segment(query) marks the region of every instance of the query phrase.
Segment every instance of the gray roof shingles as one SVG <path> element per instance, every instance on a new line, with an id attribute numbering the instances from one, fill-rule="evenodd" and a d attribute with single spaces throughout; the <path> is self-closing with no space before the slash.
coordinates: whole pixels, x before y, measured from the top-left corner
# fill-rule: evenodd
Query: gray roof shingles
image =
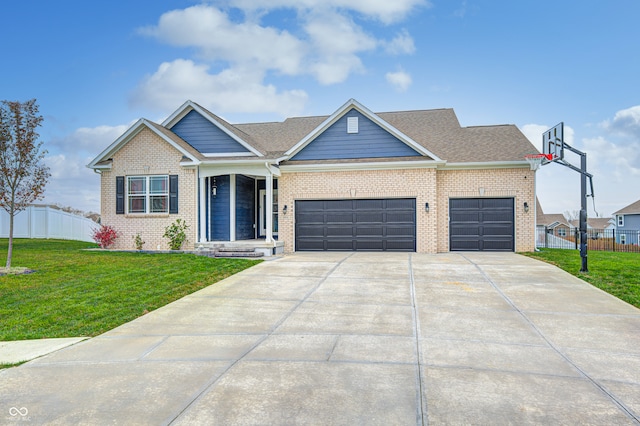
<path id="1" fill-rule="evenodd" d="M 435 109 L 378 113 L 377 116 L 434 154 L 450 163 L 496 162 L 523 161 L 526 154 L 534 154 L 539 152 L 515 125 L 508 125 L 461 127 L 453 109 Z M 282 122 L 231 124 L 221 118 L 201 107 L 214 120 L 226 129 L 261 152 L 268 160 L 282 157 L 284 153 L 295 145 L 326 120 L 330 116 L 317 116 L 288 118 Z M 174 135 L 182 144 L 186 142 Z M 173 134 L 170 130 L 160 127 L 167 132 Z"/>
<path id="2" fill-rule="evenodd" d="M 635 214 L 640 214 L 640 200 L 637 201 L 613 213 L 614 215 Z"/>

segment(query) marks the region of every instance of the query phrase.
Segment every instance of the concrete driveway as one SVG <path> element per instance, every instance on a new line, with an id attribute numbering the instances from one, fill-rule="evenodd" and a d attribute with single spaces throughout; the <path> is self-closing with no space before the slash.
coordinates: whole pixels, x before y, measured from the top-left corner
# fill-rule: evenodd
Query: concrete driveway
<path id="1" fill-rule="evenodd" d="M 16 424 L 18 420 L 41 424 L 318 424 L 368 425 L 457 424 L 640 424 L 640 311 L 547 264 L 514 254 L 473 253 L 445 254 L 312 253 L 291 255 L 261 264 L 109 332 L 17 367 L 0 371 L 0 423 Z"/>

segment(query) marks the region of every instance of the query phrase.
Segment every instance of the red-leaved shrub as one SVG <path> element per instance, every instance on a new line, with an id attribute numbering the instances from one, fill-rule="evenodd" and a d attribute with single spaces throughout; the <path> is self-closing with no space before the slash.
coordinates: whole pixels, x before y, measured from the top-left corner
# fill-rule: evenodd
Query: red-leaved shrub
<path id="1" fill-rule="evenodd" d="M 107 225 L 101 225 L 101 227 L 93 230 L 92 237 L 101 248 L 105 249 L 112 245 L 120 234 L 112 227 Z"/>

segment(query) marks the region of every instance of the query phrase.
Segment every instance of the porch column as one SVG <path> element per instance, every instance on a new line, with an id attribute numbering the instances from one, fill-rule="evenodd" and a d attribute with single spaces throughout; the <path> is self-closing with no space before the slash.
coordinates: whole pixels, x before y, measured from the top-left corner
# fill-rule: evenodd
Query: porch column
<path id="1" fill-rule="evenodd" d="M 206 215 L 206 177 L 199 177 L 200 184 L 199 193 L 199 209 L 200 227 L 198 242 L 206 242 L 206 222 L 207 224 Z"/>
<path id="2" fill-rule="evenodd" d="M 230 177 L 230 225 L 229 223 L 230 229 L 230 241 L 236 241 L 236 174 L 231 174 Z"/>
<path id="3" fill-rule="evenodd" d="M 266 211 L 265 213 L 266 219 L 265 223 L 266 229 L 266 233 L 265 238 L 266 242 L 273 242 L 273 175 L 269 172 L 266 177 L 265 188 L 266 186 L 266 203 L 265 207 Z"/>

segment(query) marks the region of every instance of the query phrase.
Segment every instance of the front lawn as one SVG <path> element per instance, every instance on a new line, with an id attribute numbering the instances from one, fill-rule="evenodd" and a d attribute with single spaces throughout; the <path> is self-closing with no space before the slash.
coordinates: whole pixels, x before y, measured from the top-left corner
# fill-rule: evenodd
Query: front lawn
<path id="1" fill-rule="evenodd" d="M 568 272 L 617 297 L 635 306 L 640 308 L 640 253 L 593 251 L 588 251 L 588 267 L 589 273 L 580 273 L 581 259 L 579 252 L 575 250 L 551 249 L 541 249 L 541 251 L 521 254 L 542 260 L 555 265 Z"/>
<path id="2" fill-rule="evenodd" d="M 259 260 L 230 259 L 217 259 L 187 254 L 149 254 L 83 250 L 97 245 L 78 241 L 33 240 L 16 239 L 14 243 L 12 266 L 25 267 L 35 271 L 29 274 L 0 276 L 0 341 L 47 338 L 86 336 L 95 336 L 225 278 L 260 262 Z M 5 265 L 8 239 L 0 239 L 0 264 Z"/>

